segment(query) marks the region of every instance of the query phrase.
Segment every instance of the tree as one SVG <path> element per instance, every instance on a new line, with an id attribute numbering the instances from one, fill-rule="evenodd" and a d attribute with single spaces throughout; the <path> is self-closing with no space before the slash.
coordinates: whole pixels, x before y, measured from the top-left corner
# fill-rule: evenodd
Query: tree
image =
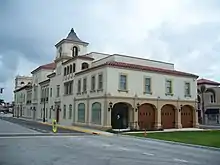
<path id="1" fill-rule="evenodd" d="M 204 86 L 203 84 L 198 90 L 197 88 L 197 93 L 202 96 L 201 97 L 202 107 L 201 105 L 202 113 L 202 123 L 205 124 L 205 110 L 204 101 L 204 97 L 205 93 L 212 93 L 213 95 L 214 103 L 216 101 L 216 97 L 214 89 L 210 88 L 206 88 L 205 84 Z"/>
<path id="2" fill-rule="evenodd" d="M 4 100 L 2 99 L 0 99 L 0 104 L 1 106 L 4 102 Z"/>

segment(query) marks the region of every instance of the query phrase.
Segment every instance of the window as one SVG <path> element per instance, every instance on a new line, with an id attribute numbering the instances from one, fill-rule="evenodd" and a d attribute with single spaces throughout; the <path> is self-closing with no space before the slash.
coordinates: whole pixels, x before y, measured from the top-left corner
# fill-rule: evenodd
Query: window
<path id="1" fill-rule="evenodd" d="M 89 68 L 89 64 L 85 62 L 83 62 L 81 68 L 83 70 Z"/>
<path id="2" fill-rule="evenodd" d="M 92 76 L 91 79 L 91 91 L 94 91 L 95 89 L 95 76 Z"/>
<path id="3" fill-rule="evenodd" d="M 214 103 L 215 102 L 213 94 L 211 94 L 210 97 L 210 103 Z"/>
<path id="4" fill-rule="evenodd" d="M 103 74 L 99 74 L 98 77 L 98 88 L 99 90 L 103 89 Z"/>
<path id="5" fill-rule="evenodd" d="M 151 78 L 147 77 L 145 78 L 144 79 L 144 93 L 151 94 Z"/>
<path id="6" fill-rule="evenodd" d="M 190 83 L 189 82 L 185 82 L 185 96 L 190 96 Z"/>
<path id="7" fill-rule="evenodd" d="M 79 79 L 78 82 L 78 87 L 77 92 L 80 93 L 81 93 L 81 79 Z"/>
<path id="8" fill-rule="evenodd" d="M 68 95 L 72 94 L 73 90 L 73 81 L 69 81 L 69 82 L 64 83 L 64 95 Z"/>
<path id="9" fill-rule="evenodd" d="M 69 73 L 69 66 L 67 66 L 67 76 Z"/>
<path id="10" fill-rule="evenodd" d="M 76 66 L 74 62 L 73 67 L 73 74 L 75 71 Z"/>
<path id="11" fill-rule="evenodd" d="M 66 70 L 66 66 L 64 69 L 64 76 L 67 75 Z"/>
<path id="12" fill-rule="evenodd" d="M 72 57 L 78 56 L 78 47 L 74 46 L 73 45 L 72 52 Z"/>
<path id="13" fill-rule="evenodd" d="M 46 107 L 46 116 L 45 116 L 47 119 L 48 115 L 48 109 Z"/>
<path id="14" fill-rule="evenodd" d="M 64 95 L 68 95 L 68 83 L 64 83 Z"/>
<path id="15" fill-rule="evenodd" d="M 120 77 L 120 83 L 119 86 L 120 84 L 119 89 L 120 90 L 126 91 L 127 89 L 127 75 L 121 74 Z"/>
<path id="16" fill-rule="evenodd" d="M 67 118 L 66 117 L 66 105 L 64 105 L 63 108 L 63 119 Z"/>
<path id="17" fill-rule="evenodd" d="M 72 73 L 72 65 L 70 65 L 70 73 Z"/>
<path id="18" fill-rule="evenodd" d="M 85 121 L 85 104 L 84 103 L 80 103 L 79 105 L 78 103 L 78 122 L 80 122 L 84 123 Z"/>
<path id="19" fill-rule="evenodd" d="M 52 108 L 51 106 L 49 113 L 49 119 L 51 119 L 52 115 Z"/>
<path id="20" fill-rule="evenodd" d="M 72 105 L 70 103 L 69 108 L 69 119 L 73 118 L 72 117 Z"/>
<path id="21" fill-rule="evenodd" d="M 57 85 L 57 97 L 61 96 L 60 95 L 60 85 Z"/>
<path id="22" fill-rule="evenodd" d="M 52 88 L 50 88 L 50 97 L 52 97 Z"/>
<path id="23" fill-rule="evenodd" d="M 83 81 L 83 92 L 86 92 L 87 90 L 87 78 L 84 78 Z"/>
<path id="24" fill-rule="evenodd" d="M 172 92 L 172 84 L 173 86 L 172 81 L 173 80 L 166 80 L 166 94 L 172 94 L 173 90 Z"/>
<path id="25" fill-rule="evenodd" d="M 73 81 L 69 81 L 71 82 L 68 82 L 69 86 L 68 90 L 69 88 L 68 94 L 72 94 L 73 92 Z"/>
<path id="26" fill-rule="evenodd" d="M 97 103 L 93 103 L 92 106 L 92 123 L 97 124 L 99 124 L 100 126 L 101 122 L 101 103 L 95 102 Z"/>

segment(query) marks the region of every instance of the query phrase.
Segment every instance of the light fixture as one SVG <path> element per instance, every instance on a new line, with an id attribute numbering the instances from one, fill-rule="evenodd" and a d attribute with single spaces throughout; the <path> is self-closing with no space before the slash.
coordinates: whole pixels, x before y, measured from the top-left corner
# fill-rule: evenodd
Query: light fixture
<path id="1" fill-rule="evenodd" d="M 137 112 L 140 106 L 140 105 L 141 104 L 137 103 L 135 111 Z"/>
<path id="2" fill-rule="evenodd" d="M 113 103 L 111 102 L 109 102 L 109 106 L 108 111 L 111 111 L 113 107 Z"/>

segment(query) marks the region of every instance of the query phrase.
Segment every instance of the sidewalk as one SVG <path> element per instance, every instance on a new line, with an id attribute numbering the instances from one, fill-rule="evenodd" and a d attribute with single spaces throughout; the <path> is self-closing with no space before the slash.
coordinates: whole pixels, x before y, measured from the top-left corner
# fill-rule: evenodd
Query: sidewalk
<path id="1" fill-rule="evenodd" d="M 91 134 L 99 135 L 108 136 L 112 136 L 115 134 L 99 130 L 88 128 L 77 126 L 71 126 L 61 125 L 57 124 L 57 127 L 60 128 L 72 130 L 86 133 Z M 19 117 L 18 119 L 26 120 L 40 123 L 46 125 L 52 126 L 52 124 L 47 122 L 41 122 L 43 121 L 28 119 L 30 118 Z"/>

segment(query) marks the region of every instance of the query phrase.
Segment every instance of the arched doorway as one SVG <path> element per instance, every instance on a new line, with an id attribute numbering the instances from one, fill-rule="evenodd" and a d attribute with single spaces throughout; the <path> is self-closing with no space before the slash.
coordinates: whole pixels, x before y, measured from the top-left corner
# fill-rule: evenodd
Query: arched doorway
<path id="1" fill-rule="evenodd" d="M 154 128 L 155 120 L 155 106 L 151 104 L 147 103 L 144 103 L 146 104 L 142 104 L 139 108 L 138 117 L 138 124 L 140 129 L 144 129 L 151 130 Z"/>
<path id="2" fill-rule="evenodd" d="M 166 129 L 175 128 L 175 107 L 173 105 L 168 104 L 164 105 L 161 109 L 161 122 L 163 129 Z"/>
<path id="3" fill-rule="evenodd" d="M 189 128 L 193 127 L 193 107 L 192 107 L 188 105 L 184 105 L 182 108 L 181 113 L 181 118 L 182 128 Z"/>
<path id="4" fill-rule="evenodd" d="M 129 124 L 129 109 L 131 106 L 131 105 L 127 103 L 120 102 L 115 104 L 114 104 L 113 108 L 111 112 L 111 121 L 112 129 L 124 129 L 128 128 Z"/>

